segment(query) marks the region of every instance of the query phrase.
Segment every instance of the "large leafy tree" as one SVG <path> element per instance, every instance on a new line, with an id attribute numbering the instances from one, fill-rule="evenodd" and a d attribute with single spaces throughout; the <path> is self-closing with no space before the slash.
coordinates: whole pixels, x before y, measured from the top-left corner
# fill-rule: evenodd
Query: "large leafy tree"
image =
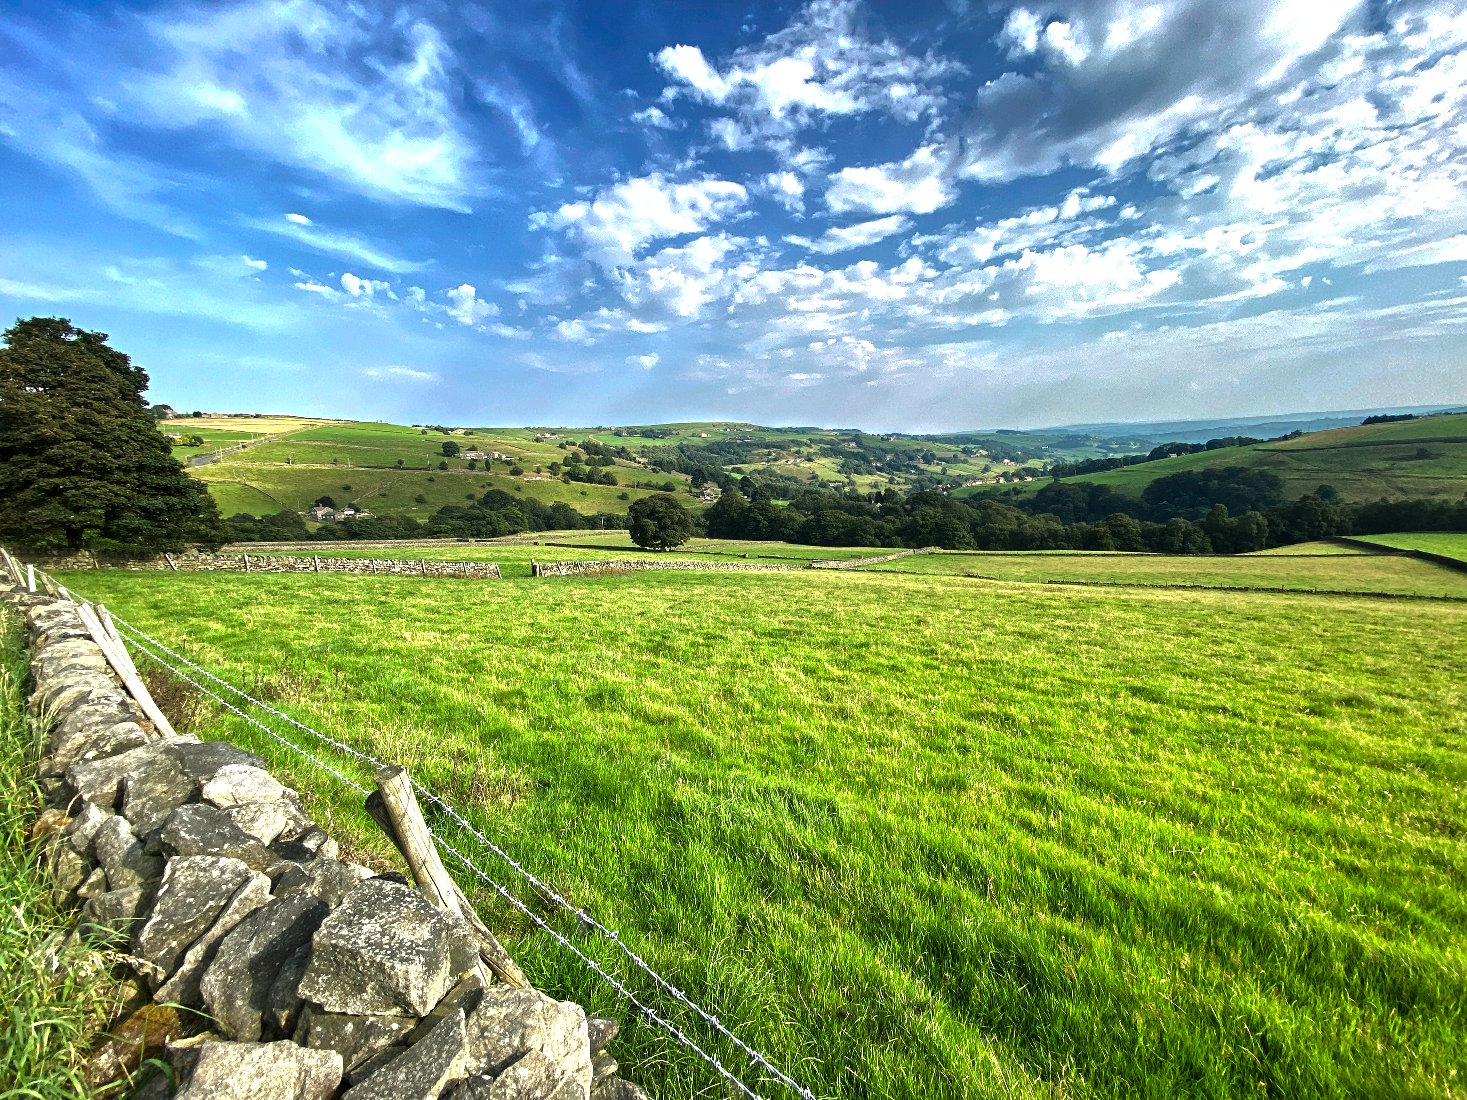
<path id="1" fill-rule="evenodd" d="M 672 495 L 657 494 L 634 501 L 628 511 L 630 537 L 641 547 L 665 551 L 685 543 L 693 532 L 693 517 Z"/>
<path id="2" fill-rule="evenodd" d="M 107 343 L 107 334 L 79 329 L 64 318 L 32 317 L 5 330 L 0 355 L 0 541 L 41 550 L 164 551 L 195 543 L 215 546 L 225 539 L 218 510 L 203 484 L 188 476 L 157 427 L 142 396 L 149 379 L 144 371 Z"/>

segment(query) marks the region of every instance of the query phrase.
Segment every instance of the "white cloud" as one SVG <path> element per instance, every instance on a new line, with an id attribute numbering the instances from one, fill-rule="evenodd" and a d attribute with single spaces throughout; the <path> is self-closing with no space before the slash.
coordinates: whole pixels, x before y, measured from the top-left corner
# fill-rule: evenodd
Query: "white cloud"
<path id="1" fill-rule="evenodd" d="M 805 184 L 795 172 L 787 170 L 781 170 L 766 174 L 761 181 L 761 190 L 791 213 L 801 213 L 804 209 Z"/>
<path id="2" fill-rule="evenodd" d="M 401 381 L 417 383 L 435 382 L 440 380 L 440 376 L 434 372 L 399 366 L 366 368 L 361 372 L 365 376 L 372 379 L 388 381 Z"/>
<path id="3" fill-rule="evenodd" d="M 302 280 L 293 284 L 296 289 L 306 292 L 316 294 L 329 299 L 340 297 L 340 292 L 333 288 L 312 280 Z"/>
<path id="4" fill-rule="evenodd" d="M 496 304 L 478 298 L 476 286 L 465 283 L 445 292 L 449 302 L 446 313 L 461 324 L 467 326 L 474 326 L 480 324 L 489 318 L 498 315 L 500 310 Z"/>
<path id="5" fill-rule="evenodd" d="M 268 269 L 268 262 L 262 259 L 257 259 L 246 255 L 241 258 L 245 265 L 257 271 L 262 271 Z"/>
<path id="6" fill-rule="evenodd" d="M 906 215 L 891 215 L 883 218 L 865 221 L 848 226 L 831 228 L 815 240 L 793 236 L 786 239 L 812 251 L 829 254 L 871 245 L 895 234 L 905 231 L 912 223 Z"/>
<path id="7" fill-rule="evenodd" d="M 631 114 L 631 122 L 654 129 L 675 129 L 679 126 L 659 107 L 654 104 Z"/>
<path id="8" fill-rule="evenodd" d="M 347 294 L 353 298 L 372 299 L 377 291 L 386 291 L 390 289 L 390 284 L 385 281 L 376 281 L 369 279 L 364 279 L 350 272 L 346 272 L 340 278 L 340 285 Z"/>
<path id="9" fill-rule="evenodd" d="M 313 224 L 312 219 L 299 213 L 292 212 L 285 215 L 286 220 L 294 224 L 302 226 L 308 226 Z"/>
<path id="10" fill-rule="evenodd" d="M 957 195 L 937 148 L 924 145 L 902 161 L 875 166 L 845 167 L 835 174 L 826 193 L 827 206 L 834 212 L 865 211 L 880 214 L 903 212 L 918 214 L 930 213 L 951 203 Z"/>
<path id="11" fill-rule="evenodd" d="M 656 352 L 630 356 L 625 360 L 630 364 L 639 366 L 644 370 L 652 370 L 660 361 L 660 357 Z"/>
<path id="12" fill-rule="evenodd" d="M 658 173 L 621 182 L 604 191 L 592 200 L 564 204 L 553 214 L 541 214 L 532 219 L 533 226 L 547 225 L 574 231 L 583 241 L 587 256 L 607 270 L 629 264 L 645 244 L 655 240 L 697 233 L 742 211 L 749 195 L 744 185 L 725 180 L 709 179 L 674 183 Z"/>
<path id="13" fill-rule="evenodd" d="M 616 277 L 623 299 L 635 310 L 687 319 L 698 316 L 707 304 L 719 297 L 745 273 L 724 262 L 744 242 L 722 233 L 695 239 L 684 246 L 664 248 L 641 261 L 620 269 Z"/>
<path id="14" fill-rule="evenodd" d="M 820 118 L 880 112 L 909 123 L 934 113 L 943 104 L 937 85 L 943 77 L 962 71 L 960 66 L 931 54 L 918 55 L 889 40 L 874 40 L 866 34 L 861 9 L 856 0 L 814 0 L 783 29 L 755 45 L 739 48 L 724 65 L 714 66 L 697 46 L 682 44 L 666 47 L 655 56 L 657 64 L 671 81 L 663 96 L 669 102 L 683 95 L 736 112 L 739 120 L 717 119 L 714 136 L 729 148 L 747 148 L 817 122 Z"/>

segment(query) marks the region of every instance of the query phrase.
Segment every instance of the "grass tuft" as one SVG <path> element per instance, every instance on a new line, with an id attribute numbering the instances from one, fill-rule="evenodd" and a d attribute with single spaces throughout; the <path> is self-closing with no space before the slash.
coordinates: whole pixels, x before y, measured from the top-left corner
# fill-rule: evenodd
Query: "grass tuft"
<path id="1" fill-rule="evenodd" d="M 88 1047 L 105 1023 L 111 1001 L 104 957 L 66 938 L 74 921 L 53 905 L 41 860 L 41 847 L 30 841 L 29 831 L 42 802 L 33 778 L 36 760 L 36 742 L 25 706 L 26 657 L 18 615 L 0 607 L 0 1007 L 0 1097 L 41 1100 L 98 1096 L 83 1080 L 82 1068 Z"/>

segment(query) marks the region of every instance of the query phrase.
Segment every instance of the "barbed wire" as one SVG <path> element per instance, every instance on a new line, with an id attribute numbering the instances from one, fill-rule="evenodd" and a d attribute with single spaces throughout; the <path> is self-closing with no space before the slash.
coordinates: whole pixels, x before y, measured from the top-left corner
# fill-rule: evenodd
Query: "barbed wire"
<path id="1" fill-rule="evenodd" d="M 751 1066 L 757 1066 L 805 1100 L 814 1100 L 814 1094 L 773 1065 L 768 1059 L 729 1030 L 719 1019 L 661 976 L 614 931 L 574 905 L 485 835 L 450 804 L 409 775 L 412 786 L 424 800 L 444 811 L 456 824 L 511 867 L 539 891 L 617 947 L 627 959 L 660 987 L 749 1057 Z M 232 704 L 159 655 L 159 650 L 227 691 L 363 763 L 381 769 L 387 763 L 307 725 L 236 687 L 109 610 L 112 621 L 144 654 L 232 712 L 364 795 L 370 790 Z M 712 1055 L 701 1048 L 676 1025 L 661 1018 L 614 978 L 429 826 L 433 839 L 536 925 L 569 950 L 643 1014 L 699 1056 L 752 1100 L 763 1100 Z"/>
<path id="2" fill-rule="evenodd" d="M 135 638 L 129 637 L 135 646 L 153 661 L 170 671 L 244 720 L 293 750 L 307 760 L 333 775 L 340 781 L 364 795 L 369 794 L 371 790 L 310 753 L 227 701 L 190 677 L 180 669 L 176 668 Z M 122 625 L 114 615 L 114 624 Z"/>

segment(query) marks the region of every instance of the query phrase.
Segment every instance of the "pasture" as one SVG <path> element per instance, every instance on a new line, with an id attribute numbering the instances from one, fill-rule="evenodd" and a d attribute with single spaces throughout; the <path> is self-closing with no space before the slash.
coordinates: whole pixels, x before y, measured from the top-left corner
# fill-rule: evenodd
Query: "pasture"
<path id="1" fill-rule="evenodd" d="M 1467 914 L 1465 605 L 1346 597 L 1023 585 L 864 570 L 856 573 L 648 574 L 587 580 L 464 582 L 379 577 L 87 572 L 60 579 L 321 731 L 410 767 L 560 891 L 589 910 L 821 1097 L 1453 1096 L 1467 1055 Z M 724 1096 L 694 1064 L 556 947 L 499 906 L 484 910 L 537 983 L 629 1023 L 617 1054 L 657 1097 Z M 236 719 L 214 714 L 205 727 L 273 757 L 367 853 L 385 850 L 348 793 Z M 562 917 L 556 923 L 639 993 L 652 992 Z"/>
<path id="2" fill-rule="evenodd" d="M 1191 556 L 1082 552 L 946 552 L 915 556 L 869 566 L 868 570 L 964 577 L 1010 582 L 1277 589 L 1317 592 L 1377 593 L 1467 599 L 1467 574 L 1441 565 L 1396 556 L 1367 553 L 1259 554 L 1232 556 Z"/>
<path id="3" fill-rule="evenodd" d="M 563 461 L 567 454 L 553 443 L 537 443 L 505 429 L 450 433 L 381 423 L 341 423 L 308 427 L 190 472 L 207 483 L 224 516 L 242 512 L 259 516 L 283 510 L 302 512 L 323 495 L 383 515 L 403 515 L 423 521 L 445 505 L 466 505 L 494 488 L 548 504 L 564 502 L 582 512 L 625 512 L 630 502 L 655 490 L 635 487 L 635 482 L 688 490 L 686 475 L 656 473 L 634 464 L 620 463 L 611 469 L 621 484 L 614 486 L 564 482 L 547 474 L 551 463 Z M 512 476 L 513 463 L 501 460 L 477 461 L 471 470 L 466 459 L 442 454 L 443 442 L 453 442 L 465 451 L 476 449 L 513 456 L 524 474 Z M 698 509 L 701 503 L 686 495 L 687 506 Z"/>

